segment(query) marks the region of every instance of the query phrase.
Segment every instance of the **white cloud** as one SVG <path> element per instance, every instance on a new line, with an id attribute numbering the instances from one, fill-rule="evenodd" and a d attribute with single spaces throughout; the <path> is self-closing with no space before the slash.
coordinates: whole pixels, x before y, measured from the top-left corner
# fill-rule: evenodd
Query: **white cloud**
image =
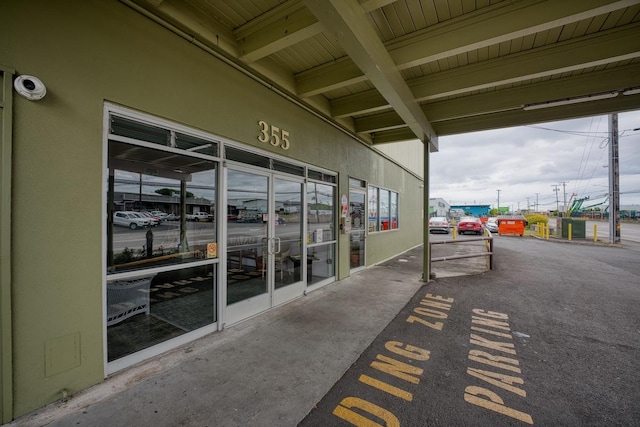
<path id="1" fill-rule="evenodd" d="M 541 210 L 556 209 L 556 193 L 553 189 L 558 186 L 558 203 L 561 207 L 566 194 L 567 205 L 572 195 L 576 198 L 590 198 L 583 206 L 600 204 L 606 206 L 606 196 L 608 192 L 608 167 L 609 149 L 608 145 L 609 121 L 607 115 L 594 117 L 445 137 L 439 139 L 440 152 L 430 155 L 430 197 L 440 197 L 452 204 L 489 204 L 495 207 L 500 189 L 500 206 L 509 206 L 514 209 L 531 207 L 535 209 L 536 199 Z M 619 114 L 619 156 L 621 205 L 640 204 L 640 111 Z"/>

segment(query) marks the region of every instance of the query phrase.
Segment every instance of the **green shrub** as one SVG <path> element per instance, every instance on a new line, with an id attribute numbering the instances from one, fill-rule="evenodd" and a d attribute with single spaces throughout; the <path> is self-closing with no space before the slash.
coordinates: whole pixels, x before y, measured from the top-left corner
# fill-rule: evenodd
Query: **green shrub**
<path id="1" fill-rule="evenodd" d="M 531 214 L 525 214 L 525 218 L 526 218 L 529 225 L 541 223 L 548 224 L 548 217 L 544 215 L 540 214 L 533 213 Z"/>
<path id="2" fill-rule="evenodd" d="M 134 251 L 130 249 L 126 246 L 121 253 L 115 255 L 114 259 L 114 263 L 117 264 L 122 264 L 130 262 L 134 260 L 135 254 L 134 256 Z"/>

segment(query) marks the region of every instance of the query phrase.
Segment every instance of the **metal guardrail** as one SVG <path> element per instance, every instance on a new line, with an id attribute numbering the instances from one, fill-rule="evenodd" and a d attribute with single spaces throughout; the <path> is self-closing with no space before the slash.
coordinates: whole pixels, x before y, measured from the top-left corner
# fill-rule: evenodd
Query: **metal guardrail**
<path id="1" fill-rule="evenodd" d="M 431 264 L 434 262 L 438 262 L 450 260 L 489 256 L 489 268 L 491 271 L 494 267 L 493 248 L 493 235 L 487 230 L 485 230 L 487 236 L 483 237 L 473 238 L 461 240 L 450 240 L 429 242 L 430 247 L 429 254 L 429 271 L 431 271 Z M 475 242 L 478 241 L 484 241 L 486 252 L 473 253 L 473 254 L 456 255 L 432 258 L 432 246 L 436 244 L 454 244 L 470 242 Z"/>

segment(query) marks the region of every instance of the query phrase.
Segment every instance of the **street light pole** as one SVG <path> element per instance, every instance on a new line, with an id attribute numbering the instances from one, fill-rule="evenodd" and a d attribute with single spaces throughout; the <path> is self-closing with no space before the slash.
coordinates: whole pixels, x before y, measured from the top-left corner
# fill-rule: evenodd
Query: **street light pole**
<path id="1" fill-rule="evenodd" d="M 500 189 L 497 189 L 497 209 L 499 215 L 500 213 Z"/>

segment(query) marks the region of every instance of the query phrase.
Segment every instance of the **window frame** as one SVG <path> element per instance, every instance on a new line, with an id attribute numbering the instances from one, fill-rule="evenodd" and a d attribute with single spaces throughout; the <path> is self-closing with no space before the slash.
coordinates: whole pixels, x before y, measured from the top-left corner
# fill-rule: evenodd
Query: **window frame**
<path id="1" fill-rule="evenodd" d="M 399 213 L 400 196 L 399 192 L 386 188 L 373 185 L 369 185 L 367 189 L 369 213 L 368 216 L 368 233 L 377 233 L 397 230 L 400 228 Z M 386 210 L 382 207 L 384 193 L 387 197 L 387 205 Z M 386 211 L 388 219 L 385 222 L 384 215 Z M 393 202 L 395 199 L 395 205 Z"/>
<path id="2" fill-rule="evenodd" d="M 220 201 L 219 192 L 222 162 L 220 157 L 202 153 L 187 149 L 176 148 L 172 141 L 175 137 L 168 140 L 166 145 L 156 142 L 133 138 L 112 133 L 111 118 L 116 117 L 132 122 L 167 131 L 169 135 L 181 134 L 205 141 L 209 141 L 217 146 L 216 153 L 220 154 L 221 141 L 217 138 L 190 128 L 111 104 L 105 102 L 104 111 L 104 140 L 103 153 L 105 177 L 109 180 L 110 162 L 109 146 L 111 142 L 122 143 L 146 149 L 203 160 L 211 162 L 215 170 L 215 207 L 219 205 Z M 214 263 L 219 263 L 219 255 L 213 258 L 197 259 L 187 262 L 150 266 L 145 268 L 131 269 L 118 272 L 108 264 L 107 256 L 108 252 L 108 241 L 113 236 L 108 236 L 109 206 L 109 187 L 103 193 L 104 204 L 103 209 L 103 228 L 104 244 L 103 269 L 107 281 L 119 279 L 135 278 L 170 271 L 177 269 Z M 214 232 L 217 244 L 219 242 L 220 230 L 219 217 L 215 224 Z M 113 233 L 114 224 L 111 224 L 111 233 Z M 119 168 L 113 166 L 114 170 Z"/>

